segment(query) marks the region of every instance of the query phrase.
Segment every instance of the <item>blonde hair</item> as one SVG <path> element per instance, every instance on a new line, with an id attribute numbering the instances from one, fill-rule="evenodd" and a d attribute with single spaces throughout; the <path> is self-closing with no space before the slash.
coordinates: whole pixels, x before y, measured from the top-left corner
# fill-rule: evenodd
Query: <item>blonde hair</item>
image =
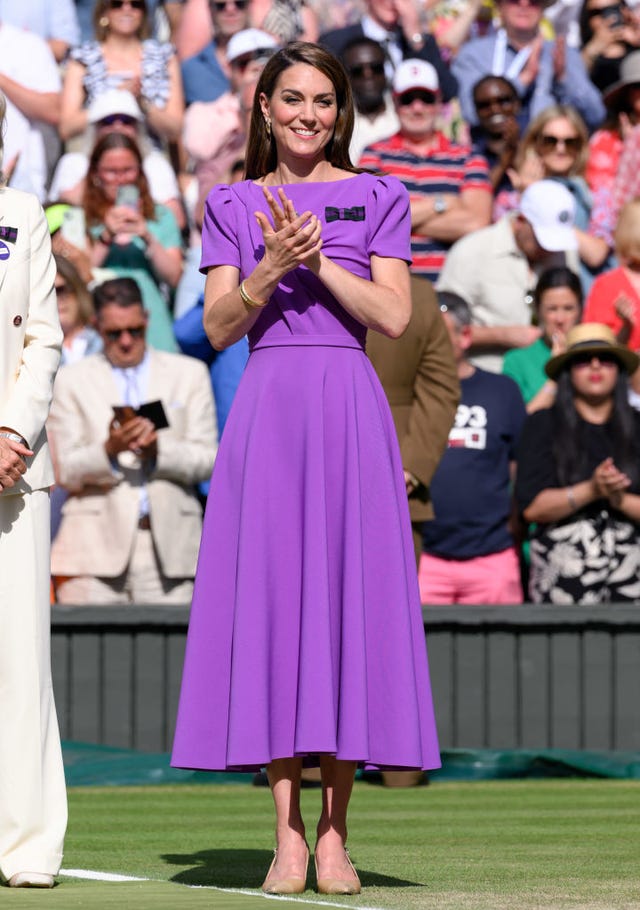
<path id="1" fill-rule="evenodd" d="M 628 202 L 622 207 L 614 234 L 615 250 L 619 259 L 624 259 L 628 261 L 640 261 L 640 198 L 636 197 Z"/>
<path id="2" fill-rule="evenodd" d="M 569 173 L 570 176 L 578 176 L 583 174 L 587 163 L 589 151 L 588 147 L 589 135 L 585 122 L 576 109 L 569 105 L 552 105 L 540 112 L 529 124 L 521 140 L 516 163 L 516 168 L 520 167 L 531 151 L 536 151 L 536 146 L 542 135 L 543 131 L 547 124 L 554 120 L 561 119 L 567 120 L 573 126 L 581 140 L 582 146 Z"/>

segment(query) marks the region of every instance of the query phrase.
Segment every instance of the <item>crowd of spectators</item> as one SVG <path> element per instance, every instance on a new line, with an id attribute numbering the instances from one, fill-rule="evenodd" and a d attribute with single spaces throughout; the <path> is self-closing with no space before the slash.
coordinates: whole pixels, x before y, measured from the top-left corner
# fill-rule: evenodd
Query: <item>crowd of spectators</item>
<path id="1" fill-rule="evenodd" d="M 476 568 L 498 564 L 486 571 L 492 585 L 471 586 L 466 602 L 584 599 L 589 567 L 579 560 L 582 585 L 545 585 L 542 540 L 576 523 L 578 483 L 588 483 L 589 515 L 624 515 L 631 541 L 640 543 L 633 497 L 640 493 L 640 371 L 619 354 L 640 349 L 640 10 L 634 3 L 613 0 L 0 0 L 0 91 L 7 97 L 7 126 L 3 167 L 9 185 L 36 194 L 45 207 L 57 263 L 57 295 L 64 330 L 63 366 L 56 387 L 50 430 L 60 486 L 53 496 L 58 560 L 56 591 L 81 599 L 88 591 L 104 599 L 122 581 L 138 535 L 131 532 L 103 544 L 119 554 L 103 569 L 101 587 L 69 584 L 79 560 L 73 525 L 103 521 L 110 509 L 97 505 L 97 494 L 114 503 L 118 487 L 134 489 L 128 520 L 154 542 L 144 557 L 175 596 L 164 542 L 172 520 L 158 504 L 165 489 L 177 502 L 177 514 L 190 516 L 197 501 L 186 491 L 198 483 L 200 501 L 206 496 L 207 465 L 203 454 L 189 460 L 189 447 L 213 438 L 217 420 L 207 402 L 199 404 L 208 426 L 195 426 L 196 411 L 189 410 L 189 362 L 171 360 L 181 351 L 206 363 L 220 434 L 248 354 L 245 339 L 223 353 L 214 351 L 201 328 L 204 276 L 199 273 L 200 234 L 207 195 L 214 184 L 239 181 L 257 78 L 273 50 L 290 40 L 318 40 L 343 60 L 355 97 L 353 164 L 397 176 L 409 189 L 415 322 L 439 342 L 411 342 L 417 389 L 429 371 L 429 356 L 449 363 L 447 384 L 431 389 L 442 404 L 436 445 L 422 458 L 414 442 L 429 435 L 428 421 L 404 449 L 400 425 L 413 426 L 434 411 L 416 394 L 399 424 L 424 602 L 466 600 L 460 593 Z M 539 427 L 558 433 L 564 419 L 594 439 L 589 479 L 565 460 L 544 478 L 569 492 L 559 493 L 570 513 L 532 507 L 541 489 L 521 472 L 529 469 Z M 567 337 L 579 323 L 601 326 L 589 332 L 595 375 L 603 345 L 611 344 L 610 356 L 631 410 L 611 392 L 607 408 L 586 411 L 582 403 L 587 395 L 548 367 L 567 352 Z M 527 560 L 517 556 L 526 527 L 534 521 L 535 590 L 527 590 Z M 125 400 L 131 345 L 150 395 Z M 638 599 L 633 585 L 606 584 L 598 574 L 598 599 Z M 153 363 L 166 361 L 184 381 L 157 393 Z M 144 408 L 150 397 L 162 399 L 169 428 Z M 608 458 L 617 472 L 619 486 L 594 473 Z M 194 553 L 182 562 L 176 577 L 187 582 Z M 524 426 L 527 450 L 519 473 L 518 439 Z M 394 377 L 380 370 L 391 401 Z M 98 391 L 110 367 L 117 379 Z M 560 411 L 558 386 L 567 386 Z M 511 494 L 517 472 L 519 499 Z"/>

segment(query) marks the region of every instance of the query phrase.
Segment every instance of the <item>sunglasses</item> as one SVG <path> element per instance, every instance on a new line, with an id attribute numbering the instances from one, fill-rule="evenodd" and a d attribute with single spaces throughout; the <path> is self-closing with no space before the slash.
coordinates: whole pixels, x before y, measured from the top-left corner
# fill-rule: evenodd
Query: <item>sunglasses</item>
<path id="1" fill-rule="evenodd" d="M 129 334 L 134 339 L 140 339 L 144 337 L 146 326 L 143 325 L 127 328 L 117 329 L 104 331 L 104 334 L 108 341 L 115 342 L 119 340 L 123 334 Z"/>
<path id="2" fill-rule="evenodd" d="M 619 362 L 615 355 L 605 352 L 600 352 L 596 353 L 586 353 L 577 355 L 571 359 L 571 366 L 581 369 L 589 367 L 595 359 L 602 366 L 609 367 L 618 366 Z"/>
<path id="3" fill-rule="evenodd" d="M 604 18 L 619 18 L 622 14 L 621 6 L 617 4 L 602 7 L 589 9 L 587 12 L 587 18 L 591 19 L 597 16 L 601 16 Z"/>
<path id="4" fill-rule="evenodd" d="M 215 0 L 211 5 L 215 8 L 218 13 L 222 13 L 229 4 L 235 7 L 240 10 L 244 10 L 247 5 L 248 0 Z"/>
<path id="5" fill-rule="evenodd" d="M 121 9 L 126 5 L 130 6 L 132 9 L 142 11 L 146 9 L 145 0 L 109 0 L 109 8 L 114 10 Z"/>
<path id="6" fill-rule="evenodd" d="M 400 106 L 410 106 L 414 101 L 418 100 L 427 105 L 432 105 L 437 103 L 438 97 L 436 93 L 425 89 L 412 89 L 400 94 L 397 99 Z"/>
<path id="7" fill-rule="evenodd" d="M 559 137 L 551 135 L 541 135 L 538 139 L 538 144 L 541 149 L 545 151 L 550 151 L 555 149 L 562 144 L 567 150 L 575 153 L 581 150 L 582 146 L 582 139 L 579 137 Z"/>
<path id="8" fill-rule="evenodd" d="M 109 115 L 103 118 L 99 121 L 99 126 L 112 126 L 120 123 L 121 125 L 130 126 L 135 125 L 138 121 L 133 117 L 128 115 L 118 114 L 112 114 L 114 115 Z"/>
<path id="9" fill-rule="evenodd" d="M 502 95 L 490 99 L 482 100 L 475 100 L 475 106 L 478 111 L 483 111 L 488 110 L 495 106 L 506 107 L 513 105 L 516 100 L 513 96 Z"/>
<path id="10" fill-rule="evenodd" d="M 361 78 L 368 73 L 372 75 L 384 75 L 385 71 L 384 63 L 367 63 L 365 64 L 355 64 L 349 68 L 349 75 L 355 78 Z"/>
<path id="11" fill-rule="evenodd" d="M 545 0 L 526 0 L 526 5 L 538 8 L 543 8 L 545 5 Z M 512 5 L 522 5 L 523 0 L 504 0 L 507 4 Z"/>
<path id="12" fill-rule="evenodd" d="M 68 285 L 63 283 L 55 286 L 55 290 L 58 297 L 68 296 L 74 293 L 73 289 L 68 286 Z"/>

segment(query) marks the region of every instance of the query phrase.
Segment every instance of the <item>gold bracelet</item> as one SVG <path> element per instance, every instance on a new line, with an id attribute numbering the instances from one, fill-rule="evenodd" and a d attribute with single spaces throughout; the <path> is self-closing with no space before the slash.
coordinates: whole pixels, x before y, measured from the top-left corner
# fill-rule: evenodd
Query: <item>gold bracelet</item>
<path id="1" fill-rule="evenodd" d="M 262 308 L 269 302 L 268 300 L 262 301 L 257 300 L 250 295 L 246 289 L 245 284 L 245 280 L 243 280 L 239 287 L 240 296 L 244 304 L 251 308 Z"/>

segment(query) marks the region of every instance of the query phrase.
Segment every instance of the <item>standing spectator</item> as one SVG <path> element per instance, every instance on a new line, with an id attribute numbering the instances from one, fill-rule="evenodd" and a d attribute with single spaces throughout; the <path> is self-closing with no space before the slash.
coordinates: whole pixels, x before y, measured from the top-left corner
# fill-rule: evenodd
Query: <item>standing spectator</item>
<path id="1" fill-rule="evenodd" d="M 73 50 L 65 72 L 60 123 L 60 135 L 66 140 L 86 132 L 89 125 L 89 109 L 100 92 L 115 88 L 130 92 L 136 99 L 145 117 L 145 123 L 148 133 L 167 141 L 174 141 L 180 136 L 184 106 L 184 102 L 178 62 L 172 45 L 151 39 L 146 0 L 97 0 L 94 12 L 95 40 L 88 41 Z"/>
<path id="2" fill-rule="evenodd" d="M 551 406 L 555 400 L 556 384 L 545 375 L 545 366 L 550 358 L 563 352 L 566 348 L 566 337 L 569 330 L 580 321 L 583 301 L 582 289 L 578 276 L 565 266 L 557 266 L 544 271 L 537 282 L 534 294 L 534 321 L 543 334 L 530 345 L 514 349 L 505 353 L 502 372 L 516 382 L 527 405 L 527 413 Z"/>
<path id="3" fill-rule="evenodd" d="M 189 603 L 203 517 L 193 486 L 210 475 L 216 450 L 216 423 L 210 384 L 204 366 L 194 359 L 149 349 L 145 339 L 147 319 L 136 282 L 126 277 L 105 282 L 96 289 L 94 299 L 104 351 L 59 371 L 49 423 L 55 447 L 57 480 L 70 493 L 52 551 L 52 572 L 66 579 L 58 585 L 57 596 L 62 604 Z M 150 418 L 136 414 L 141 404 L 161 400 L 168 423 L 157 428 Z M 113 404 L 119 401 L 124 407 L 114 416 Z"/>
<path id="4" fill-rule="evenodd" d="M 423 550 L 419 571 L 422 604 L 515 604 L 523 602 L 519 559 L 510 522 L 513 515 L 511 485 L 515 469 L 515 451 L 526 415 L 524 403 L 515 382 L 507 377 L 486 372 L 473 366 L 466 355 L 471 343 L 471 314 L 467 303 L 456 294 L 440 293 L 438 297 L 453 349 L 461 388 L 461 401 L 449 436 L 448 447 L 433 477 L 430 488 L 435 514 L 435 520 L 425 522 L 423 529 Z"/>
<path id="5" fill-rule="evenodd" d="M 343 53 L 343 62 L 350 80 L 354 96 L 354 129 L 349 152 L 352 162 L 357 163 L 366 147 L 397 132 L 400 124 L 390 92 L 385 70 L 385 53 L 379 43 L 366 37 L 354 38 L 345 47 Z"/>
<path id="6" fill-rule="evenodd" d="M 596 323 L 584 323 L 569 331 L 566 352 L 552 358 L 546 365 L 547 375 L 559 385 L 554 406 L 531 415 L 525 424 L 518 455 L 516 494 L 524 519 L 536 525 L 531 535 L 530 596 L 533 602 L 597 604 L 615 602 L 640 603 L 640 414 L 632 409 L 627 400 L 627 375 L 635 371 L 640 363 L 638 356 L 617 342 L 610 328 Z"/>
<path id="7" fill-rule="evenodd" d="M 505 76 L 514 84 L 520 97 L 526 122 L 545 108 L 555 103 L 573 105 L 580 113 L 591 130 L 602 122 L 605 112 L 600 93 L 588 78 L 578 50 L 566 46 L 566 39 L 561 36 L 552 41 L 545 41 L 539 30 L 545 3 L 541 0 L 498 0 L 498 8 L 503 26 L 496 34 L 471 40 L 461 48 L 451 67 L 459 83 L 459 96 L 463 115 L 472 125 L 477 122 L 472 100 L 472 88 L 481 77 L 489 74 Z"/>
<path id="8" fill-rule="evenodd" d="M 2 413 L 0 434 L 0 563 L 2 567 L 2 595 L 0 599 L 0 711 L 4 728 L 0 741 L 0 778 L 2 785 L 0 804 L 0 876 L 11 887 L 52 887 L 61 865 L 67 817 L 64 771 L 52 686 L 50 658 L 50 528 L 49 489 L 54 481 L 45 427 L 62 340 L 54 289 L 55 270 L 46 219 L 35 197 L 3 186 L 0 190 L 2 220 L 0 304 L 4 316 L 1 327 L 3 356 L 0 389 Z M 0 94 L 0 161 L 5 102 Z"/>
<path id="9" fill-rule="evenodd" d="M 58 63 L 63 61 L 70 48 L 79 43 L 80 33 L 74 0 L 55 0 L 55 3 L 50 0 L 0 0 L 0 20 L 17 28 L 34 33 L 47 42 L 54 57 Z"/>
<path id="10" fill-rule="evenodd" d="M 42 203 L 45 198 L 49 170 L 45 138 L 46 126 L 58 127 L 60 112 L 60 79 L 55 58 L 45 41 L 37 35 L 19 29 L 0 20 L 0 89 L 6 100 L 3 170 L 11 187 L 34 193 Z"/>
<path id="11" fill-rule="evenodd" d="M 188 41 L 180 54 L 181 68 L 185 99 L 187 106 L 197 101 L 207 102 L 214 101 L 230 89 L 230 67 L 227 57 L 227 47 L 232 36 L 249 27 L 248 0 L 210 0 L 209 5 L 210 16 L 208 29 L 186 30 L 189 18 L 193 13 L 187 8 L 182 26 L 188 34 Z"/>
<path id="12" fill-rule="evenodd" d="M 386 55 L 387 78 L 391 82 L 395 70 L 404 59 L 417 59 L 430 63 L 436 70 L 444 101 L 448 101 L 456 96 L 458 87 L 456 81 L 443 59 L 433 36 L 422 31 L 419 19 L 417 6 L 410 2 L 401 5 L 384 0 L 365 0 L 366 13 L 358 23 L 324 33 L 320 37 L 319 41 L 343 61 L 344 48 L 355 38 L 367 37 L 377 42 L 384 48 Z"/>
<path id="13" fill-rule="evenodd" d="M 468 148 L 451 143 L 436 127 L 440 106 L 440 94 L 437 73 L 430 64 L 420 60 L 406 60 L 398 66 L 393 79 L 394 100 L 401 129 L 389 139 L 376 143 L 364 151 L 359 163 L 361 167 L 394 175 L 404 183 L 410 195 L 412 228 L 412 270 L 414 274 L 436 282 L 448 249 L 454 241 L 490 223 L 492 199 L 486 160 L 470 153 Z"/>
<path id="14" fill-rule="evenodd" d="M 449 250 L 437 289 L 451 291 L 464 297 L 472 310 L 471 349 L 474 364 L 498 373 L 502 367 L 502 356 L 507 349 L 529 346 L 541 335 L 540 329 L 532 324 L 533 289 L 541 271 L 554 265 L 569 264 L 574 271 L 578 271 L 577 243 L 573 226 L 575 202 L 567 189 L 552 181 L 537 181 L 522 194 L 519 211 L 503 217 L 495 224 L 462 238 Z"/>

